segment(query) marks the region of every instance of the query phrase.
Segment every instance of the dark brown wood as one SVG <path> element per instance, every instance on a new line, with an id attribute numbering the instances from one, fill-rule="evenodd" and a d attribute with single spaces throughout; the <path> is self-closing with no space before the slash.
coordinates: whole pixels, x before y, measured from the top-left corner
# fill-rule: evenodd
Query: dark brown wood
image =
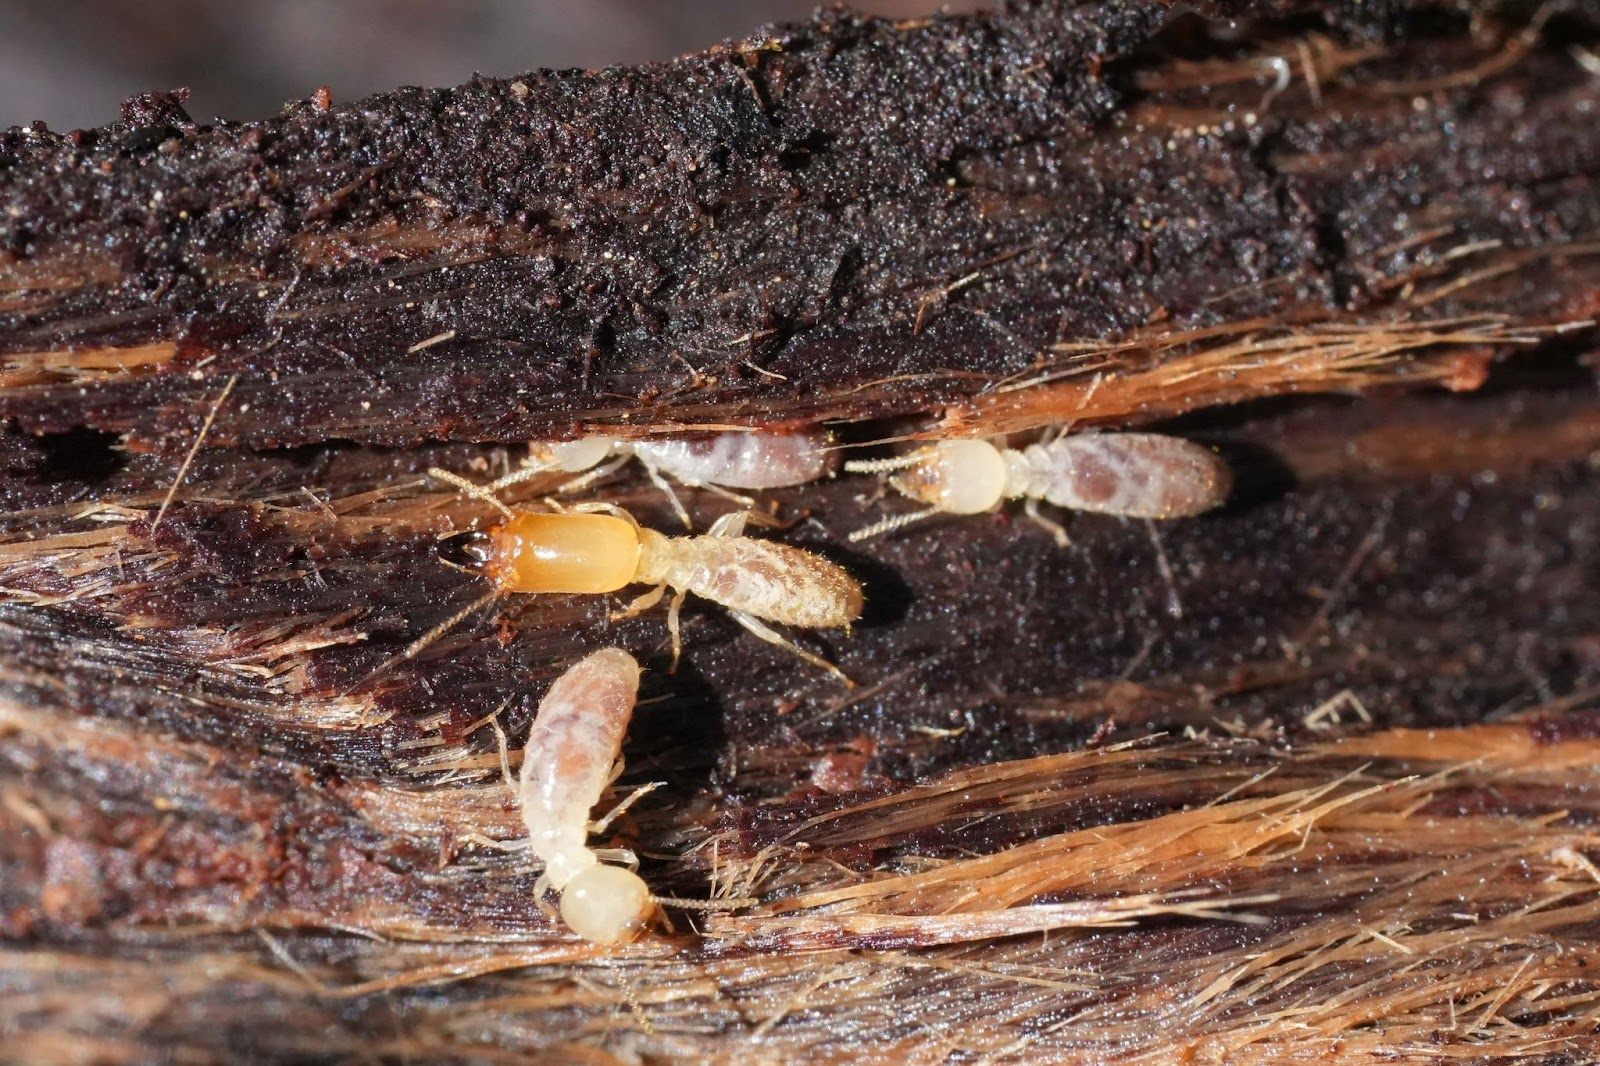
<path id="1" fill-rule="evenodd" d="M 1594 78 L 1560 43 L 1592 28 L 1590 4 L 1526 27 L 1405 3 L 1379 17 L 1286 4 L 1298 21 L 1255 24 L 1244 42 L 1209 42 L 1194 28 L 1159 31 L 1167 9 L 1150 4 L 1030 5 L 1013 14 L 886 23 L 841 12 L 660 66 L 479 80 L 453 90 L 411 90 L 325 109 L 314 100 L 264 123 L 197 128 L 173 97 L 131 101 L 121 125 L 63 135 L 17 128 L 0 140 L 0 250 L 8 269 L 0 310 L 0 352 L 11 353 L 0 412 L 28 429 L 98 428 L 128 434 L 131 446 L 181 448 L 224 381 L 239 378 L 212 442 L 280 446 L 344 439 L 405 446 L 431 438 L 510 441 L 574 434 L 579 423 L 636 427 L 920 413 L 1050 367 L 1050 346 L 1248 323 L 1367 323 L 1491 314 L 1512 325 L 1582 320 L 1592 313 L 1596 220 Z"/>
<path id="2" fill-rule="evenodd" d="M 908 1061 L 1582 1061 L 1596 1052 L 1600 855 L 1594 840 L 1600 661 L 1600 407 L 1593 381 L 1600 224 L 1596 9 L 1214 4 L 1234 29 L 1147 3 L 1118 2 L 892 24 L 841 12 L 647 69 L 529 74 L 202 129 L 168 96 L 131 101 L 121 124 L 67 135 L 17 129 L 0 136 L 0 590 L 0 1057 L 110 1061 L 352 1058 Z M 514 598 L 400 663 L 406 643 L 483 592 L 456 540 L 494 512 L 425 481 L 433 464 L 484 480 L 520 458 L 519 441 L 612 425 L 625 435 L 716 424 L 799 424 L 828 416 L 845 443 L 1057 424 L 1146 424 L 1218 446 L 1239 479 L 1227 508 L 1166 525 L 1073 516 L 1067 549 L 1009 509 L 849 545 L 843 534 L 909 505 L 856 476 L 761 495 L 776 537 L 835 558 L 867 587 L 868 612 L 851 634 L 795 637 L 851 674 L 853 690 L 691 600 L 675 675 L 661 612 L 612 623 L 616 597 Z M 665 781 L 615 832 L 663 895 L 757 897 L 733 913 L 671 912 L 674 927 L 614 953 L 577 942 L 533 905 L 534 862 L 483 843 L 519 836 L 489 717 L 519 746 L 546 683 L 586 649 L 629 648 L 648 668 L 620 786 Z M 660 495 L 633 469 L 597 492 L 665 532 L 675 521 Z M 712 493 L 684 492 L 698 529 L 731 506 Z"/>

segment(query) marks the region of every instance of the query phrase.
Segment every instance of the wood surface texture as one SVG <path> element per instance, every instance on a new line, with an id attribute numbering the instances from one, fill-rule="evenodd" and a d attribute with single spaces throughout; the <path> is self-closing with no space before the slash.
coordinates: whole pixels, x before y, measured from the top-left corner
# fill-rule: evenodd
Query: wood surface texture
<path id="1" fill-rule="evenodd" d="M 1600 5 L 1220 0 L 1180 12 L 1152 0 L 1037 3 L 894 24 L 834 9 L 660 65 L 489 78 L 344 102 L 309 99 L 259 123 L 194 124 L 177 94 L 146 94 L 99 130 L 0 132 L 0 1059 L 50 1061 L 1581 1063 L 1600 1055 L 1600 596 L 1600 400 L 1594 381 L 1600 284 Z M 528 440 L 819 422 L 860 457 L 903 439 L 1139 426 L 1216 446 L 1238 479 L 1226 507 L 1179 523 L 1064 515 L 1066 548 L 1012 507 L 848 543 L 848 532 L 914 506 L 861 474 L 761 494 L 751 532 L 822 553 L 863 582 L 867 612 L 851 633 L 792 634 L 854 679 L 854 687 L 743 631 L 716 605 L 690 600 L 675 674 L 662 609 L 614 622 L 626 596 L 508 598 L 407 660 L 406 644 L 488 590 L 461 546 L 497 512 L 425 477 L 437 465 L 482 482 L 515 467 Z M 538 698 L 583 653 L 624 646 L 647 668 L 616 791 L 665 782 L 608 831 L 659 895 L 745 904 L 668 912 L 672 925 L 620 950 L 581 943 L 536 905 L 519 815 L 501 778 L 500 728 L 514 769 Z M 682 529 L 636 463 L 589 491 L 666 533 Z M 735 505 L 716 494 L 680 489 L 698 530 Z M 518 485 L 507 500 L 535 509 L 561 478 Z"/>

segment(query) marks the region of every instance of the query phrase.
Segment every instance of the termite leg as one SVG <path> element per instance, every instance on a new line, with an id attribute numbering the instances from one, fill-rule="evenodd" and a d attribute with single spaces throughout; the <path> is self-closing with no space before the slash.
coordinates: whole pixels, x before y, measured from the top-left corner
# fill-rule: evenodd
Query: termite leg
<path id="1" fill-rule="evenodd" d="M 545 503 L 558 513 L 599 513 L 611 515 L 627 521 L 636 530 L 641 529 L 637 520 L 629 511 L 610 503 L 594 501 L 578 504 L 571 507 L 564 507 L 550 498 L 546 498 Z"/>
<path id="2" fill-rule="evenodd" d="M 1037 499 L 1029 497 L 1025 502 L 1024 511 L 1027 518 L 1051 534 L 1059 548 L 1067 548 L 1070 544 L 1070 539 L 1066 530 L 1062 525 L 1044 515 L 1039 511 Z"/>
<path id="3" fill-rule="evenodd" d="M 722 486 L 713 483 L 689 479 L 680 479 L 681 483 L 689 487 L 704 490 L 712 493 L 737 504 L 747 510 L 754 508 L 756 503 L 755 499 L 732 491 Z"/>
<path id="4" fill-rule="evenodd" d="M 636 872 L 639 867 L 639 861 L 636 855 L 630 848 L 600 848 L 598 849 L 591 849 L 593 854 L 604 862 L 619 865 Z"/>
<path id="5" fill-rule="evenodd" d="M 570 493 L 579 491 L 615 472 L 628 462 L 631 456 L 625 454 L 563 483 L 557 487 L 557 491 L 564 493 Z"/>
<path id="6" fill-rule="evenodd" d="M 653 484 L 666 496 L 685 529 L 692 530 L 692 524 L 688 514 L 676 492 L 660 473 L 654 465 L 644 460 L 641 455 L 640 461 Z"/>
<path id="7" fill-rule="evenodd" d="M 515 518 L 514 512 L 492 494 L 488 488 L 474 483 L 450 471 L 437 467 L 431 467 L 428 472 L 429 476 L 452 485 L 465 494 L 490 504 L 499 510 L 509 518 Z"/>
<path id="8" fill-rule="evenodd" d="M 547 873 L 541 872 L 534 884 L 534 899 L 537 907 L 543 917 L 553 923 L 562 920 L 558 909 L 547 902 L 547 895 L 552 890 Z"/>
<path id="9" fill-rule="evenodd" d="M 667 622 L 672 648 L 672 663 L 668 673 L 675 673 L 681 656 L 680 610 L 687 596 L 687 590 L 679 590 L 672 600 L 669 609 Z"/>
<path id="10" fill-rule="evenodd" d="M 664 782 L 650 782 L 636 788 L 625 798 L 599 819 L 591 821 L 588 826 L 588 832 L 592 834 L 599 834 L 604 832 L 614 820 L 622 815 L 639 799 L 660 787 Z"/>
<path id="11" fill-rule="evenodd" d="M 1041 442 L 1047 446 L 1056 442 L 1068 435 L 1073 424 L 1070 420 L 1056 425 L 1046 436 Z"/>
<path id="12" fill-rule="evenodd" d="M 667 585 L 659 585 L 635 598 L 628 606 L 619 611 L 612 613 L 609 617 L 609 621 L 619 621 L 638 616 L 656 605 L 666 593 Z"/>
<path id="13" fill-rule="evenodd" d="M 530 839 L 524 838 L 508 841 L 496 840 L 475 832 L 463 832 L 458 835 L 457 839 L 461 841 L 474 844 L 503 852 L 511 853 L 525 851 L 532 847 Z"/>
<path id="14" fill-rule="evenodd" d="M 497 749 L 503 782 L 514 797 L 520 802 L 520 795 L 518 785 L 511 773 L 509 761 L 507 738 L 497 719 L 498 710 L 496 716 L 490 719 L 490 724 L 497 739 Z"/>
<path id="15" fill-rule="evenodd" d="M 735 538 L 743 535 L 749 516 L 743 510 L 726 514 L 715 520 L 708 530 L 706 535 L 714 537 Z"/>
<path id="16" fill-rule="evenodd" d="M 745 612 L 729 609 L 731 617 L 753 635 L 765 641 L 786 649 L 806 661 L 834 675 L 848 687 L 854 688 L 854 682 L 835 665 L 801 648 L 772 629 L 755 617 Z"/>

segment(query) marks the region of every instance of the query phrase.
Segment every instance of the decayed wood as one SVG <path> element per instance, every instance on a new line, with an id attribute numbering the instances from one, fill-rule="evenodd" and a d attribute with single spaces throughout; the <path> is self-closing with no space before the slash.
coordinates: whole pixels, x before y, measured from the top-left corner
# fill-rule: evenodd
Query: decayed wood
<path id="1" fill-rule="evenodd" d="M 1161 4 L 1044 5 L 1009 15 L 891 23 L 836 13 L 661 66 L 477 81 L 453 90 L 413 90 L 324 109 L 315 100 L 265 123 L 199 128 L 166 96 L 131 103 L 122 125 L 64 135 L 14 129 L 0 141 L 0 249 L 8 274 L 0 301 L 0 350 L 8 354 L 0 414 L 41 430 L 93 424 L 143 447 L 182 446 L 221 384 L 237 373 L 232 406 L 213 431 L 216 444 L 286 445 L 340 438 L 387 444 L 572 435 L 580 423 L 628 424 L 636 432 L 679 425 L 921 412 L 1082 362 L 1086 352 L 1138 342 L 1110 357 L 1119 366 L 1317 326 L 1347 329 L 1489 314 L 1466 339 L 1421 348 L 1445 358 L 1495 353 L 1492 338 L 1590 317 L 1596 262 L 1594 76 L 1560 42 L 1593 26 L 1587 6 L 1529 27 L 1402 5 L 1386 20 L 1336 15 L 1300 34 L 1269 23 L 1238 44 L 1159 39 Z M 1052 399 L 1023 423 L 1059 421 L 1071 405 Z M 1143 410 L 1126 404 L 1085 417 L 1124 422 Z"/>
<path id="2" fill-rule="evenodd" d="M 1035 4 L 1008 13 L 893 25 L 837 12 L 655 68 L 489 80 L 204 130 L 157 96 L 97 132 L 0 134 L 0 417 L 0 590 L 0 1023 L 18 1059 L 378 1057 L 880 1061 L 1203 1061 L 1581 1060 L 1596 1050 L 1600 856 L 1594 837 L 1600 545 L 1600 409 L 1590 373 L 1600 249 L 1595 11 L 1216 5 L 1248 20 L 1230 35 L 1146 3 Z M 1239 475 L 1229 507 L 1181 524 L 1075 517 L 1068 549 L 1012 514 L 942 520 L 850 547 L 843 535 L 905 505 L 856 476 L 761 495 L 779 538 L 837 559 L 866 585 L 868 612 L 850 636 L 797 636 L 857 680 L 853 690 L 694 604 L 674 675 L 660 613 L 612 623 L 612 597 L 521 597 L 400 663 L 407 642 L 483 592 L 452 537 L 495 513 L 425 481 L 433 464 L 487 480 L 532 436 L 838 418 L 845 443 L 1078 422 L 1119 425 L 1180 416 L 1159 426 L 1218 446 Z M 663 895 L 758 900 L 728 913 L 673 913 L 674 928 L 612 952 L 577 942 L 533 905 L 534 862 L 489 845 L 521 834 L 493 734 L 501 726 L 517 749 L 548 680 L 587 649 L 626 646 L 648 667 L 619 787 L 665 781 L 615 832 Z M 675 520 L 657 491 L 631 470 L 599 491 L 663 531 Z M 730 505 L 712 494 L 685 492 L 698 529 Z"/>

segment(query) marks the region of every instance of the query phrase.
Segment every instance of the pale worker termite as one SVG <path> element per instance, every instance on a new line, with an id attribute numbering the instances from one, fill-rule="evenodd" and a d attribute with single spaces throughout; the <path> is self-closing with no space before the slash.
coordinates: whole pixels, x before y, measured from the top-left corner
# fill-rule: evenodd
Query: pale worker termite
<path id="1" fill-rule="evenodd" d="M 996 510 L 1005 499 L 1025 499 L 1029 516 L 1049 528 L 1063 544 L 1066 533 L 1035 510 L 1039 500 L 1068 509 L 1146 518 L 1186 518 L 1223 504 L 1232 488 L 1232 471 L 1212 449 L 1180 438 L 1158 434 L 1106 432 L 1069 435 L 1018 450 L 977 439 L 949 439 L 897 458 L 847 462 L 844 469 L 854 472 L 900 471 L 889 482 L 900 493 L 929 505 L 927 510 L 888 518 L 849 535 L 852 542 L 866 539 L 936 514 L 970 515 Z"/>
<path id="2" fill-rule="evenodd" d="M 568 442 L 531 442 L 521 468 L 487 486 L 492 492 L 549 472 L 582 474 L 562 487 L 563 491 L 575 491 L 616 470 L 631 459 L 637 459 L 656 486 L 666 495 L 686 528 L 690 527 L 689 516 L 664 475 L 687 487 L 714 490 L 749 507 L 753 501 L 728 489 L 764 490 L 805 484 L 830 475 L 838 465 L 830 434 L 819 427 L 788 432 L 736 431 L 676 438 L 626 440 L 595 434 Z"/>
<path id="3" fill-rule="evenodd" d="M 667 618 L 675 664 L 681 651 L 679 610 L 689 592 L 722 605 L 739 624 L 759 638 L 781 647 L 851 683 L 835 665 L 794 645 L 767 625 L 768 621 L 804 628 L 846 628 L 860 616 L 864 598 L 859 584 L 837 564 L 797 547 L 743 536 L 747 516 L 741 511 L 719 517 L 705 536 L 669 537 L 641 526 L 624 510 L 599 503 L 556 513 L 512 511 L 482 487 L 436 467 L 429 474 L 497 507 L 507 520 L 487 531 L 486 543 L 473 549 L 494 589 L 483 599 L 413 643 L 405 658 L 487 603 L 509 593 L 609 593 L 635 583 L 655 586 L 614 617 L 632 617 L 656 605 L 670 587 L 675 592 Z"/>
<path id="4" fill-rule="evenodd" d="M 576 934 L 599 944 L 618 944 L 632 940 L 643 930 L 657 907 L 645 882 L 632 870 L 602 863 L 599 855 L 586 845 L 589 832 L 600 832 L 627 803 L 597 824 L 589 816 L 611 779 L 636 701 L 641 669 L 630 653 L 611 647 L 589 655 L 558 678 L 540 704 L 524 751 L 518 793 L 530 849 L 545 862 L 544 871 L 534 886 L 540 900 L 548 888 L 560 892 L 560 916 Z"/>

